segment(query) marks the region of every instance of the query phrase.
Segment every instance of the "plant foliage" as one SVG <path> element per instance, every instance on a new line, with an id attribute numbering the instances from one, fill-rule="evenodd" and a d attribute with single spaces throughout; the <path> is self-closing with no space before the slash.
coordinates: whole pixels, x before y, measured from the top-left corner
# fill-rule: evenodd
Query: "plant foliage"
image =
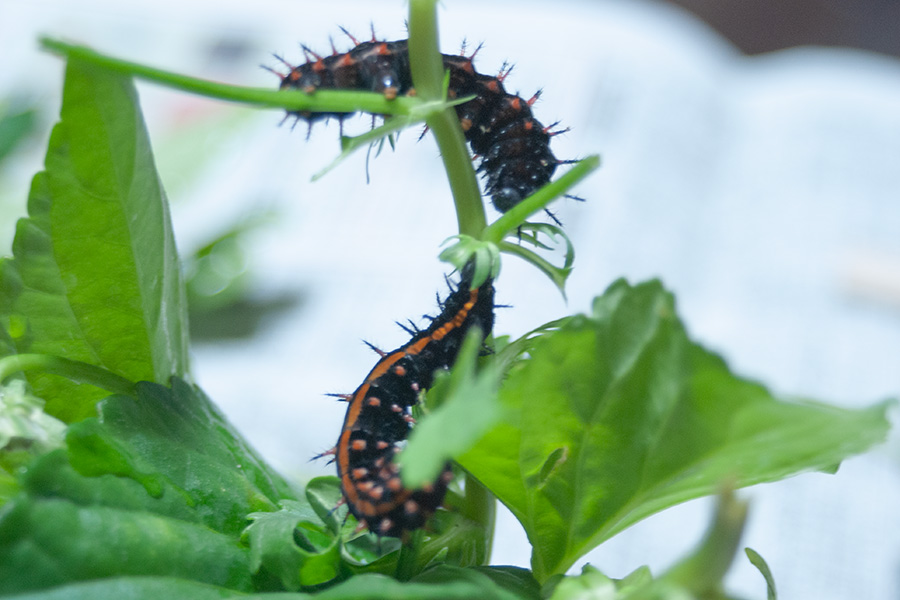
<path id="1" fill-rule="evenodd" d="M 478 359 L 478 344 L 467 347 L 459 366 L 434 391 L 443 401 L 410 443 L 409 476 L 425 479 L 452 457 L 471 475 L 427 533 L 418 532 L 405 544 L 355 532 L 353 520 L 333 508 L 341 495 L 335 477 L 312 480 L 301 493 L 265 464 L 199 389 L 188 381 L 185 295 L 164 190 L 158 178 L 135 91 L 128 74 L 95 60 L 68 60 L 61 117 L 49 140 L 45 170 L 34 178 L 26 217 L 18 223 L 12 257 L 0 264 L 0 313 L 5 328 L 0 373 L 30 369 L 0 388 L 0 593 L 25 598 L 227 598 L 283 592 L 278 598 L 646 598 L 723 597 L 720 581 L 738 547 L 746 507 L 726 494 L 710 532 L 697 551 L 656 579 L 644 568 L 617 582 L 590 566 L 577 576 L 564 575 L 584 553 L 642 518 L 690 498 L 812 470 L 833 471 L 842 459 L 884 439 L 886 404 L 857 411 L 777 400 L 762 386 L 733 375 L 723 360 L 692 341 L 677 316 L 674 300 L 659 282 L 615 282 L 594 303 L 592 312 L 542 326 L 520 340 L 495 339 L 495 354 Z M 532 570 L 487 565 L 493 515 L 491 493 L 509 507 L 525 528 L 533 547 Z M 487 257 L 486 270 L 497 270 L 497 244 L 528 215 L 464 243 Z M 571 251 L 563 270 L 537 264 L 561 286 L 570 267 Z M 476 424 L 467 419 L 474 402 L 488 408 Z M 539 197 L 528 210 L 539 211 L 550 199 Z M 764 570 L 770 595 L 775 596 L 770 572 Z"/>

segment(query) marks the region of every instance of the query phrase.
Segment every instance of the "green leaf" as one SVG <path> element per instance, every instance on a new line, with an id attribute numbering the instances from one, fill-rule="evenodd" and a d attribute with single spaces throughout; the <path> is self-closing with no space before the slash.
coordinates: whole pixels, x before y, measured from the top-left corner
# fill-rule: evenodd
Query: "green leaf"
<path id="1" fill-rule="evenodd" d="M 28 204 L 29 218 L 19 221 L 14 247 L 14 258 L 0 263 L 0 315 L 19 353 L 52 354 L 101 366 L 128 379 L 167 382 L 170 375 L 183 375 L 187 368 L 187 344 L 184 293 L 165 195 L 157 176 L 147 134 L 138 106 L 136 93 L 130 80 L 74 61 L 67 68 L 60 122 L 53 129 L 43 171 L 34 177 Z M 46 412 L 69 423 L 95 414 L 94 404 L 105 395 L 102 391 L 44 375 L 27 375 L 36 395 L 47 399 Z"/>
<path id="2" fill-rule="evenodd" d="M 403 583 L 381 575 L 361 575 L 314 595 L 299 593 L 283 593 L 273 596 L 262 594 L 248 594 L 210 585 L 172 577 L 126 577 L 78 583 L 39 592 L 13 596 L 14 600 L 143 600 L 167 598 L 181 598 L 195 600 L 263 600 L 270 597 L 280 600 L 305 600 L 313 598 L 323 600 L 468 600 L 475 598 L 489 600 L 537 600 L 540 596 L 532 586 L 527 586 L 525 576 L 512 573 L 512 568 L 500 568 L 489 569 L 431 570 L 422 581 Z"/>
<path id="3" fill-rule="evenodd" d="M 119 577 L 100 580 L 75 583 L 45 590 L 7 597 L 16 600 L 146 600 L 169 599 L 211 600 L 260 600 L 267 596 L 259 595 L 249 595 L 245 593 L 194 581 L 172 577 Z M 306 594 L 280 594 L 277 600 L 305 600 L 312 597 Z"/>
<path id="4" fill-rule="evenodd" d="M 484 242 L 470 236 L 461 234 L 447 238 L 442 245 L 454 240 L 452 244 L 442 250 L 439 256 L 440 260 L 452 264 L 459 272 L 470 262 L 474 261 L 474 271 L 472 275 L 471 289 L 479 288 L 487 278 L 496 278 L 500 271 L 500 262 L 499 249 L 494 243 Z"/>
<path id="5" fill-rule="evenodd" d="M 774 578 L 768 565 L 761 555 L 751 548 L 747 547 L 745 552 L 750 562 L 758 569 L 765 579 L 767 587 L 767 600 L 777 600 L 777 593 Z"/>
<path id="6" fill-rule="evenodd" d="M 181 496 L 206 525 L 218 531 L 239 535 L 246 525 L 246 515 L 256 511 L 273 511 L 279 500 L 293 497 L 293 493 L 281 477 L 271 470 L 231 427 L 202 392 L 180 380 L 173 378 L 172 389 L 144 381 L 137 385 L 137 397 L 113 396 L 100 403 L 100 419 L 90 419 L 70 426 L 67 441 L 72 464 L 81 474 L 88 476 L 111 474 L 130 478 L 142 485 L 150 496 L 159 497 L 172 493 Z"/>
<path id="7" fill-rule="evenodd" d="M 162 493 L 150 494 L 143 483 L 129 477 L 112 474 L 85 476 L 73 468 L 65 451 L 61 450 L 47 454 L 31 464 L 21 479 L 22 488 L 32 500 L 62 498 L 80 506 L 101 506 L 137 512 L 146 512 L 181 520 L 201 524 L 203 519 L 193 508 L 186 495 L 170 485 L 164 488 Z"/>
<path id="8" fill-rule="evenodd" d="M 843 459 L 885 439 L 887 402 L 864 410 L 848 410 L 810 403 L 780 403 L 763 387 L 732 375 L 723 360 L 690 341 L 675 313 L 673 299 L 657 281 L 632 286 L 618 280 L 594 303 L 594 314 L 560 321 L 558 329 L 527 341 L 530 358 L 522 358 L 511 369 L 499 396 L 511 415 L 459 461 L 507 505 L 523 525 L 533 545 L 532 565 L 539 582 L 568 569 L 580 556 L 629 525 L 676 503 L 715 492 L 725 479 L 741 486 L 780 479 L 802 471 L 831 469 Z"/>
<path id="9" fill-rule="evenodd" d="M 0 107 L 0 164 L 25 140 L 35 131 L 38 119 L 38 112 L 33 108 L 26 108 L 6 105 Z"/>
<path id="10" fill-rule="evenodd" d="M 530 574 L 521 569 L 498 567 L 461 568 L 448 565 L 441 565 L 424 572 L 411 580 L 410 587 L 421 586 L 422 591 L 428 593 L 422 598 L 469 598 L 526 599 L 539 597 L 539 587 Z M 421 596 L 408 595 L 412 598 L 417 598 Z"/>
<path id="11" fill-rule="evenodd" d="M 87 579 L 123 575 L 155 575 L 187 578 L 246 591 L 273 574 L 269 571 L 252 575 L 259 568 L 250 569 L 252 556 L 240 541 L 250 513 L 275 510 L 280 500 L 294 497 L 286 483 L 259 459 L 199 390 L 175 378 L 172 389 L 148 382 L 138 383 L 135 396 L 117 395 L 100 402 L 100 415 L 69 426 L 65 447 L 39 457 L 19 479 L 21 492 L 10 501 L 0 516 L 0 593 L 33 589 Z M 319 521 L 312 509 L 308 515 Z"/>
<path id="12" fill-rule="evenodd" d="M 591 565 L 585 565 L 580 575 L 575 576 L 559 577 L 554 586 L 550 600 L 586 600 L 590 599 L 607 600 L 616 600 L 623 597 L 617 589 L 616 582 L 602 573 Z"/>
<path id="13" fill-rule="evenodd" d="M 306 500 L 318 517 L 318 521 L 327 525 L 330 531 L 338 533 L 345 524 L 345 519 L 341 518 L 336 510 L 344 499 L 340 486 L 340 480 L 334 476 L 319 476 L 307 482 L 304 492 Z"/>
<path id="14" fill-rule="evenodd" d="M 279 511 L 256 513 L 248 515 L 254 522 L 246 529 L 251 549 L 251 566 L 254 572 L 264 567 L 279 578 L 285 588 L 291 591 L 328 582 L 337 577 L 340 560 L 340 540 L 325 530 L 317 514 L 309 504 L 296 501 L 283 501 Z"/>
<path id="15" fill-rule="evenodd" d="M 244 591 L 252 589 L 248 565 L 248 552 L 229 537 L 202 526 L 156 515 L 96 505 L 80 506 L 64 499 L 12 500 L 0 522 L 0 593 L 11 593 L 55 586 L 75 581 L 123 575 L 164 575 L 191 579 Z"/>
<path id="16" fill-rule="evenodd" d="M 506 568 L 484 569 L 458 569 L 442 567 L 429 571 L 414 582 L 402 583 L 382 575 L 373 574 L 361 575 L 317 594 L 285 593 L 276 595 L 279 600 L 303 600 L 314 597 L 323 600 L 466 600 L 473 598 L 488 600 L 528 600 L 540 598 L 534 591 L 536 584 L 527 585 L 527 576 Z M 15 596 L 15 600 L 140 600 L 162 598 L 188 598 L 195 600 L 242 598 L 248 600 L 262 600 L 270 596 L 259 594 L 250 595 L 210 585 L 172 577 L 120 577 L 101 581 L 84 582 L 35 593 Z"/>
<path id="17" fill-rule="evenodd" d="M 474 567 L 471 569 L 487 576 L 495 583 L 506 590 L 510 591 L 520 598 L 528 598 L 536 600 L 542 598 L 541 591 L 541 587 L 534 577 L 531 571 L 523 568 L 508 566 L 486 566 L 484 567 Z"/>

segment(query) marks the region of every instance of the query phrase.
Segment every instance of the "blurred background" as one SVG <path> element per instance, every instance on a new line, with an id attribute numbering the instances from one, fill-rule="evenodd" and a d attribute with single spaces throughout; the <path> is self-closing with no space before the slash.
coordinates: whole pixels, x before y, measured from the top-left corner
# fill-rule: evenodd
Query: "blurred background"
<path id="1" fill-rule="evenodd" d="M 671 2 L 697 15 L 746 54 L 755 54 L 804 45 L 858 48 L 896 56 L 900 55 L 900 5 L 892 0 L 673 0 Z"/>
<path id="2" fill-rule="evenodd" d="M 554 318 L 588 309 L 591 299 L 617 278 L 659 278 L 677 294 L 679 310 L 694 338 L 725 356 L 736 372 L 765 383 L 782 396 L 813 398 L 852 408 L 867 405 L 900 392 L 900 58 L 900 5 L 889 0 L 682 0 L 673 3 L 636 0 L 513 2 L 444 2 L 440 14 L 443 52 L 484 41 L 477 63 L 482 72 L 497 72 L 506 59 L 516 64 L 506 86 L 527 96 L 544 89 L 534 113 L 544 124 L 559 120 L 572 131 L 553 140 L 554 153 L 565 158 L 601 153 L 604 166 L 576 191 L 586 202 L 559 201 L 554 208 L 576 245 L 576 268 L 568 288 L 568 303 L 534 271 L 508 257 L 498 287 L 498 302 L 514 306 L 498 313 L 496 333 L 518 335 Z M 391 349 L 407 337 L 392 322 L 434 311 L 434 290 L 442 290 L 444 267 L 436 259 L 440 243 L 455 232 L 455 219 L 434 143 L 411 132 L 402 135 L 396 150 L 355 156 L 314 184 L 309 180 L 338 153 L 337 125 L 293 128 L 277 111 L 250 110 L 141 84 L 139 89 L 189 278 L 195 378 L 269 461 L 298 482 L 333 470 L 307 458 L 333 445 L 345 409 L 322 395 L 353 390 L 376 359 L 360 339 Z M 404 38 L 405 3 L 398 0 L 309 3 L 267 0 L 255 3 L 84 0 L 0 2 L 0 213 L 0 244 L 9 249 L 15 220 L 24 214 L 30 178 L 41 168 L 44 147 L 59 108 L 63 63 L 37 49 L 37 35 L 48 34 L 162 68 L 243 85 L 276 86 L 277 80 L 258 65 L 274 66 L 273 52 L 299 63 L 301 42 L 321 51 L 351 46 L 337 26 L 365 37 L 373 23 L 380 38 Z M 900 438 L 895 432 L 887 444 L 845 463 L 836 475 L 809 474 L 742 492 L 753 503 L 745 542 L 768 560 L 783 598 L 900 598 Z M 697 542 L 710 516 L 710 502 L 702 499 L 664 512 L 615 537 L 586 559 L 611 576 L 620 577 L 645 563 L 658 573 Z M 493 562 L 528 565 L 528 543 L 513 518 L 503 514 Z M 730 588 L 747 598 L 763 598 L 765 582 L 741 557 L 729 577 Z M 346 122 L 348 134 L 368 130 L 368 117 Z"/>

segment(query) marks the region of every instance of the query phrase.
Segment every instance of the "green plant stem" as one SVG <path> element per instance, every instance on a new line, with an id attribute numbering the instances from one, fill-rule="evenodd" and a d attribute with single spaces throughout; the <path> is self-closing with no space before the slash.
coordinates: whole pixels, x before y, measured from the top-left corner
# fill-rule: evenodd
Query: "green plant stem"
<path id="1" fill-rule="evenodd" d="M 486 220 L 481 192 L 459 121 L 454 110 L 448 108 L 427 117 L 426 123 L 436 140 L 445 168 L 456 208 L 459 232 L 479 239 L 486 225 Z M 409 47 L 411 72 L 417 96 L 425 101 L 441 101 L 445 92 L 443 60 L 439 51 L 436 9 L 436 0 L 411 0 L 409 18 Z"/>
<path id="2" fill-rule="evenodd" d="M 713 522 L 699 546 L 688 558 L 673 567 L 659 579 L 662 581 L 672 583 L 695 593 L 697 597 L 705 597 L 720 589 L 722 580 L 730 567 L 739 546 L 747 516 L 748 504 L 736 498 L 732 487 L 728 486 L 720 494 Z"/>
<path id="3" fill-rule="evenodd" d="M 3 357 L 0 361 L 0 381 L 3 381 L 15 373 L 25 371 L 36 371 L 63 376 L 78 383 L 86 383 L 113 393 L 124 394 L 132 394 L 135 383 L 104 368 L 82 362 L 51 355 L 35 354 L 22 354 Z"/>
<path id="4" fill-rule="evenodd" d="M 505 213 L 485 230 L 481 239 L 498 244 L 509 234 L 514 231 L 532 214 L 544 208 L 551 200 L 564 193 L 600 166 L 600 158 L 596 155 L 591 155 L 581 160 L 559 178 L 549 183 Z"/>
<path id="5" fill-rule="evenodd" d="M 455 204 L 460 234 L 480 238 L 487 224 L 481 192 L 455 109 L 446 108 L 426 118 L 426 123 L 436 140 L 445 168 Z M 443 60 L 439 50 L 439 39 L 436 10 L 437 0 L 410 0 L 409 25 L 409 48 L 411 73 L 417 96 L 426 102 L 443 100 L 445 93 Z M 465 511 L 470 519 L 482 525 L 485 536 L 484 561 L 489 561 L 493 537 L 496 508 L 496 498 L 478 482 L 467 475 L 465 487 Z"/>
<path id="6" fill-rule="evenodd" d="M 108 56 L 83 46 L 68 43 L 44 36 L 40 41 L 44 49 L 74 60 L 78 60 L 120 73 L 153 82 L 160 85 L 212 98 L 292 111 L 369 112 L 375 114 L 387 114 L 410 115 L 422 106 L 421 100 L 410 97 L 399 97 L 390 101 L 382 94 L 361 91 L 335 90 L 318 90 L 311 95 L 301 91 L 235 86 L 188 76 Z"/>
<path id="7" fill-rule="evenodd" d="M 424 541 L 424 532 L 421 528 L 408 533 L 409 537 L 406 543 L 402 543 L 397 563 L 397 567 L 395 573 L 395 578 L 400 581 L 407 581 L 413 577 L 418 571 L 418 560 L 421 548 Z"/>
<path id="8" fill-rule="evenodd" d="M 481 482 L 467 472 L 465 476 L 465 503 L 460 509 L 466 518 L 480 525 L 485 534 L 485 547 L 481 549 L 485 564 L 489 563 L 491 556 L 496 520 L 496 498 Z"/>

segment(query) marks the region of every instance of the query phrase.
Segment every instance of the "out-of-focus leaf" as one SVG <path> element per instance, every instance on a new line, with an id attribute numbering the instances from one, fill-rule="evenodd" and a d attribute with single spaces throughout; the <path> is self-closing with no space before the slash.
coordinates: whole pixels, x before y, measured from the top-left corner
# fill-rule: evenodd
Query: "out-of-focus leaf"
<path id="1" fill-rule="evenodd" d="M 143 512 L 138 512 L 97 505 L 77 505 L 67 499 L 15 499 L 8 504 L 0 523 L 0 593 L 11 593 L 45 588 L 77 581 L 125 575 L 163 575 L 184 578 L 244 591 L 252 590 L 247 551 L 228 536 L 198 525 Z"/>
<path id="2" fill-rule="evenodd" d="M 715 598 L 723 593 L 723 580 L 730 567 L 737 552 L 746 521 L 748 504 L 736 498 L 733 490 L 726 488 L 720 495 L 712 522 L 702 540 L 692 552 L 664 573 L 659 579 L 660 585 L 683 589 L 698 598 Z"/>
<path id="3" fill-rule="evenodd" d="M 586 600 L 590 599 L 613 600 L 619 600 L 622 596 L 617 589 L 616 582 L 590 565 L 584 565 L 581 575 L 565 576 L 559 576 L 549 600 Z"/>
<path id="4" fill-rule="evenodd" d="M 777 593 L 774 578 L 768 565 L 761 555 L 751 548 L 747 547 L 745 552 L 750 562 L 758 569 L 765 579 L 767 587 L 767 600 L 777 600 Z"/>
<path id="5" fill-rule="evenodd" d="M 520 598 L 537 600 L 542 598 L 541 587 L 535 579 L 530 570 L 522 568 L 509 566 L 485 566 L 483 567 L 472 567 L 472 569 L 486 575 L 496 584 Z"/>
<path id="6" fill-rule="evenodd" d="M 17 109 L 7 106 L 0 117 L 0 163 L 24 140 L 35 131 L 37 121 L 37 111 L 33 108 Z"/>
<path id="7" fill-rule="evenodd" d="M 72 584 L 50 590 L 14 596 L 14 600 L 143 600 L 161 598 L 182 598 L 194 600 L 264 600 L 271 597 L 280 600 L 306 600 L 314 598 L 321 600 L 472 600 L 534 600 L 539 597 L 523 583 L 513 583 L 517 576 L 506 577 L 503 573 L 487 573 L 485 569 L 465 569 L 441 567 L 427 571 L 421 578 L 406 584 L 379 574 L 363 574 L 316 594 L 282 593 L 276 595 L 244 593 L 187 580 L 169 577 L 125 577 Z"/>
<path id="8" fill-rule="evenodd" d="M 268 596 L 261 594 L 251 594 L 189 580 L 172 577 L 121 577 L 75 583 L 44 590 L 7 597 L 16 600 L 144 600 L 159 599 L 222 600 L 261 600 Z M 277 600 L 307 600 L 313 596 L 305 594 L 279 594 Z"/>
<path id="9" fill-rule="evenodd" d="M 44 401 L 26 392 L 23 380 L 13 380 L 9 384 L 0 386 L 0 507 L 21 488 L 15 474 L 21 472 L 37 457 L 63 445 L 65 432 L 65 425 L 42 411 Z"/>

